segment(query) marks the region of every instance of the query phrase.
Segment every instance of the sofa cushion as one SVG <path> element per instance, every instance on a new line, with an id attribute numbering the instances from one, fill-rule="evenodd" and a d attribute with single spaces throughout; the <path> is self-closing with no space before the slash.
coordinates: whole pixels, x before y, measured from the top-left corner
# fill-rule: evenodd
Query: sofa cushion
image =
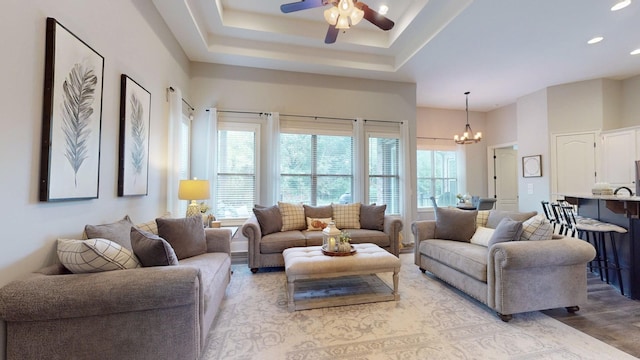
<path id="1" fill-rule="evenodd" d="M 333 218 L 335 222 L 338 229 L 361 229 L 360 218 L 360 213 L 361 203 L 353 203 L 351 204 L 332 204 L 333 214 Z"/>
<path id="2" fill-rule="evenodd" d="M 303 205 L 305 217 L 316 218 L 328 218 L 332 217 L 333 210 L 331 205 L 317 206 Z"/>
<path id="3" fill-rule="evenodd" d="M 306 219 L 303 205 L 300 203 L 290 203 L 278 202 L 278 206 L 281 214 L 282 220 L 282 226 L 281 231 L 300 230 L 304 230 L 306 227 Z"/>
<path id="4" fill-rule="evenodd" d="M 167 241 L 175 251 L 176 255 L 179 260 L 189 257 L 206 253 L 207 249 L 205 233 L 201 216 L 191 216 L 193 217 L 169 219 L 171 218 L 157 218 L 156 220 L 158 227 L 159 236 Z"/>
<path id="5" fill-rule="evenodd" d="M 482 246 L 469 243 L 435 239 L 425 240 L 420 242 L 419 249 L 420 254 L 427 256 L 443 264 L 483 282 L 487 283 L 487 248 Z"/>
<path id="6" fill-rule="evenodd" d="M 532 217 L 538 213 L 536 211 L 528 212 L 520 212 L 497 210 L 491 210 L 488 217 L 486 227 L 493 228 L 495 229 L 501 220 L 506 217 L 514 220 L 523 222 Z"/>
<path id="7" fill-rule="evenodd" d="M 178 265 L 178 259 L 173 249 L 169 243 L 157 235 L 132 227 L 131 232 L 131 242 L 134 253 L 144 267 Z"/>
<path id="8" fill-rule="evenodd" d="M 306 218 L 307 226 L 307 231 L 321 231 L 326 227 L 330 224 L 329 223 L 333 221 L 331 217 L 327 218 L 314 218 L 308 217 Z"/>
<path id="9" fill-rule="evenodd" d="M 553 231 L 553 227 L 550 223 L 543 215 L 537 215 L 523 222 L 523 231 L 520 237 L 520 240 L 530 240 L 534 241 L 541 240 L 548 240 L 552 239 Z"/>
<path id="10" fill-rule="evenodd" d="M 480 227 L 477 227 L 475 232 L 471 239 L 470 238 L 470 243 L 487 247 L 492 236 L 495 230 L 496 229 L 487 228 L 482 226 L 478 226 Z"/>
<path id="11" fill-rule="evenodd" d="M 113 223 L 97 225 L 85 225 L 85 232 L 88 238 L 101 238 L 110 240 L 115 242 L 129 250 L 132 251 L 130 239 L 130 231 L 132 226 L 134 225 L 127 214 L 123 219 Z"/>
<path id="12" fill-rule="evenodd" d="M 519 240 L 523 230 L 522 222 L 510 219 L 511 218 L 503 218 L 498 225 L 495 230 L 488 244 L 488 248 L 497 243 L 511 241 Z"/>
<path id="13" fill-rule="evenodd" d="M 98 238 L 84 240 L 66 239 L 58 239 L 57 244 L 57 254 L 60 261 L 68 270 L 74 273 L 87 273 L 136 268 L 141 266 L 139 262 L 131 251 L 113 241 Z"/>
<path id="14" fill-rule="evenodd" d="M 266 235 L 277 232 L 281 231 L 282 227 L 282 216 L 279 207 L 276 205 L 269 207 L 265 207 L 257 205 L 253 208 L 253 213 L 254 213 L 258 221 L 262 235 Z"/>
<path id="15" fill-rule="evenodd" d="M 306 246 L 306 239 L 301 231 L 294 230 L 292 231 L 285 231 L 264 236 L 262 238 L 259 245 L 261 254 L 267 254 L 282 253 L 286 249 L 291 247 Z"/>
<path id="16" fill-rule="evenodd" d="M 384 219 L 386 208 L 386 204 L 382 205 L 366 205 L 362 204 L 360 208 L 360 228 L 373 230 L 384 231 Z"/>
<path id="17" fill-rule="evenodd" d="M 435 237 L 438 239 L 461 241 L 469 242 L 471 238 L 474 234 L 476 229 L 476 223 L 477 211 L 461 210 L 461 209 L 441 207 L 436 207 L 435 210 L 436 222 Z"/>

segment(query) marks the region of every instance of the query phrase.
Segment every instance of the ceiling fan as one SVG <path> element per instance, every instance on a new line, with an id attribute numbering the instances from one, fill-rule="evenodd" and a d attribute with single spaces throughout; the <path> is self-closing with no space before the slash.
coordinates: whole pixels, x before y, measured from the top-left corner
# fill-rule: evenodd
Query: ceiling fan
<path id="1" fill-rule="evenodd" d="M 350 26 L 355 25 L 363 18 L 367 20 L 381 29 L 387 31 L 393 28 L 394 22 L 370 8 L 364 3 L 357 0 L 303 0 L 298 2 L 283 4 L 281 6 L 281 12 L 287 13 L 329 5 L 333 6 L 325 11 L 325 19 L 330 23 L 325 39 L 325 43 L 330 44 L 335 43 L 340 30 L 350 28 Z"/>

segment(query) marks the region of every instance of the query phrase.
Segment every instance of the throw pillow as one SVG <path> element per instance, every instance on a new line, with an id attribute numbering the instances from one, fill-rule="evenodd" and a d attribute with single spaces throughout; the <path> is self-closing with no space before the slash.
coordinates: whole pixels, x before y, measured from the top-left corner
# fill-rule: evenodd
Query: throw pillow
<path id="1" fill-rule="evenodd" d="M 498 225 L 495 230 L 493 235 L 488 244 L 488 248 L 497 243 L 503 242 L 519 240 L 521 235 L 523 231 L 523 226 L 521 221 L 513 220 L 509 218 L 503 218 Z"/>
<path id="2" fill-rule="evenodd" d="M 281 231 L 300 230 L 304 230 L 306 227 L 306 219 L 303 205 L 301 204 L 278 202 L 278 206 L 281 214 L 282 220 L 282 226 Z"/>
<path id="3" fill-rule="evenodd" d="M 88 238 L 101 238 L 110 240 L 115 242 L 131 251 L 132 251 L 130 240 L 130 231 L 132 226 L 135 226 L 127 214 L 123 219 L 113 223 L 98 225 L 85 225 L 85 232 Z"/>
<path id="4" fill-rule="evenodd" d="M 353 203 L 351 204 L 332 204 L 333 214 L 333 218 L 335 222 L 338 229 L 361 229 L 360 218 L 360 213 L 361 203 Z"/>
<path id="5" fill-rule="evenodd" d="M 478 213 L 476 220 L 476 227 L 487 227 L 487 222 L 490 211 L 491 210 L 479 210 Z"/>
<path id="6" fill-rule="evenodd" d="M 171 219 L 169 218 L 157 218 L 156 221 L 158 225 L 158 235 L 169 243 L 176 253 L 178 260 L 206 253 L 207 249 L 205 233 L 201 216 L 191 216 L 193 217 Z"/>
<path id="7" fill-rule="evenodd" d="M 553 231 L 553 227 L 550 223 L 543 215 L 537 215 L 523 222 L 523 231 L 520 237 L 520 240 L 530 240 L 534 241 L 539 240 L 548 240 L 552 239 Z"/>
<path id="8" fill-rule="evenodd" d="M 493 228 L 495 229 L 501 220 L 506 217 L 514 220 L 523 222 L 537 214 L 537 211 L 527 212 L 504 211 L 502 210 L 491 210 L 488 217 L 486 227 Z"/>
<path id="9" fill-rule="evenodd" d="M 384 219 L 386 208 L 386 204 L 377 206 L 374 204 L 370 205 L 361 205 L 360 210 L 360 226 L 362 229 L 366 229 L 384 231 Z"/>
<path id="10" fill-rule="evenodd" d="M 57 254 L 59 259 L 63 266 L 73 273 L 87 273 L 126 269 L 130 269 L 140 267 L 140 264 L 132 252 L 115 242 L 105 239 L 95 238 L 86 240 L 64 239 L 58 239 L 57 244 Z"/>
<path id="11" fill-rule="evenodd" d="M 303 205 L 305 217 L 316 218 L 328 218 L 332 217 L 333 211 L 331 205 L 317 206 Z"/>
<path id="12" fill-rule="evenodd" d="M 453 208 L 437 207 L 435 208 L 436 218 L 436 224 L 435 235 L 436 239 L 442 239 L 469 242 L 476 230 L 476 226 L 477 210 L 464 210 Z"/>
<path id="13" fill-rule="evenodd" d="M 282 227 L 282 216 L 279 209 L 277 205 L 274 205 L 270 207 L 265 207 L 257 205 L 252 209 L 260 226 L 261 232 L 263 236 L 281 231 Z"/>
<path id="14" fill-rule="evenodd" d="M 134 252 L 143 267 L 159 266 L 178 265 L 178 259 L 175 252 L 169 243 L 157 235 L 133 227 L 131 230 L 131 242 Z"/>
<path id="15" fill-rule="evenodd" d="M 333 222 L 332 218 L 313 218 L 307 217 L 307 231 L 320 231 L 327 227 L 332 220 Z"/>
<path id="16" fill-rule="evenodd" d="M 496 229 L 492 229 L 480 226 L 476 230 L 470 241 L 472 244 L 481 245 L 487 247 L 490 240 L 495 230 Z"/>
<path id="17" fill-rule="evenodd" d="M 155 219 L 139 224 L 134 225 L 136 226 L 135 227 L 141 230 L 149 232 L 156 235 L 158 234 L 158 230 L 156 221 L 155 222 Z M 168 212 L 164 214 L 160 217 L 167 218 L 171 217 L 171 214 L 172 213 Z"/>

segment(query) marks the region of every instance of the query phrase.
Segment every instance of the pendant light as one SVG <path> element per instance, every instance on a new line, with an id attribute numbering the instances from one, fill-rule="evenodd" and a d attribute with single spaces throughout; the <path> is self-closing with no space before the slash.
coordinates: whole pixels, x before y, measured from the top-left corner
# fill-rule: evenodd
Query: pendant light
<path id="1" fill-rule="evenodd" d="M 471 92 L 465 92 L 466 98 L 466 124 L 465 129 L 462 136 L 454 135 L 454 141 L 458 144 L 464 145 L 468 144 L 472 144 L 481 141 L 482 135 L 480 131 L 474 135 L 469 123 L 468 97 Z"/>

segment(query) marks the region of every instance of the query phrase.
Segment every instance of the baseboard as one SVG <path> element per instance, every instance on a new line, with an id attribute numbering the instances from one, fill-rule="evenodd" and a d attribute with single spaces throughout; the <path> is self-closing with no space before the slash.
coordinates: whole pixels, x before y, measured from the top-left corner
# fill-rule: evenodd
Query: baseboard
<path id="1" fill-rule="evenodd" d="M 240 251 L 242 252 L 232 252 L 231 255 L 231 261 L 233 265 L 240 264 L 248 264 L 248 252 L 244 252 Z"/>

